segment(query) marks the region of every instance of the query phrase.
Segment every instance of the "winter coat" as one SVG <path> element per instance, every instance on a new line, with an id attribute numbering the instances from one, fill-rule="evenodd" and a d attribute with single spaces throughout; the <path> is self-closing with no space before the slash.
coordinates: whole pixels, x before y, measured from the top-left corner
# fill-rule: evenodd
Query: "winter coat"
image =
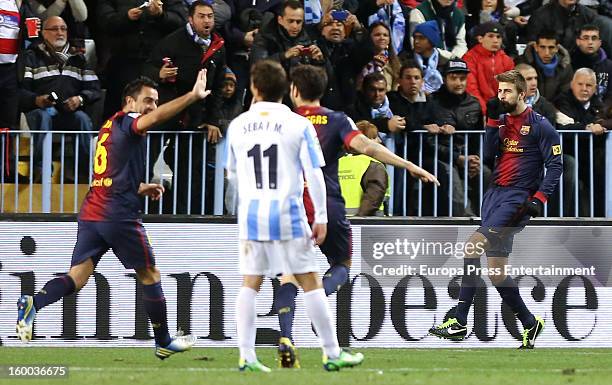
<path id="1" fill-rule="evenodd" d="M 557 54 L 558 60 L 558 64 L 555 70 L 554 76 L 550 77 L 546 77 L 542 69 L 537 65 L 535 57 L 537 54 L 533 46 L 528 46 L 523 55 L 517 58 L 517 63 L 525 63 L 534 67 L 538 75 L 538 88 L 540 91 L 541 95 L 550 100 L 552 100 L 562 92 L 568 90 L 573 76 L 573 70 L 569 53 L 563 46 L 560 46 Z"/>
<path id="2" fill-rule="evenodd" d="M 129 9 L 141 6 L 144 0 L 99 0 L 97 6 L 97 14 L 99 27 L 111 40 L 113 55 L 122 55 L 126 57 L 146 60 L 154 46 L 163 38 L 187 22 L 186 9 L 182 0 L 165 0 L 163 6 L 163 14 L 158 17 L 151 16 L 147 12 L 143 12 L 140 18 L 136 21 L 130 20 L 127 15 Z"/>
<path id="3" fill-rule="evenodd" d="M 558 0 L 551 0 L 549 3 L 534 11 L 528 22 L 526 32 L 528 41 L 536 41 L 537 35 L 543 31 L 552 31 L 559 37 L 559 44 L 568 49 L 571 50 L 575 47 L 576 31 L 585 24 L 592 24 L 597 16 L 596 12 L 585 6 L 579 4 L 569 9 L 564 8 L 558 4 Z"/>
<path id="4" fill-rule="evenodd" d="M 478 99 L 466 92 L 462 95 L 457 95 L 453 94 L 447 90 L 446 86 L 442 86 L 436 93 L 432 94 L 432 98 L 435 104 L 434 113 L 435 123 L 441 126 L 447 124 L 455 127 L 458 134 L 453 136 L 453 161 L 456 162 L 459 156 L 464 154 L 465 136 L 460 134 L 461 131 L 476 130 L 484 130 L 482 114 Z M 438 158 L 448 162 L 449 157 L 450 143 L 449 135 L 439 134 L 438 137 Z M 469 134 L 468 153 L 469 155 L 479 154 L 479 135 L 475 134 Z M 434 135 L 428 135 L 426 140 L 429 147 L 435 149 L 435 144 Z"/>
<path id="5" fill-rule="evenodd" d="M 144 71 L 145 75 L 159 83 L 160 103 L 167 102 L 192 90 L 198 73 L 202 69 L 207 69 L 207 89 L 212 90 L 212 94 L 202 101 L 191 105 L 183 117 L 183 126 L 192 128 L 204 123 L 219 126 L 219 113 L 222 104 L 221 91 L 223 86 L 224 70 L 226 63 L 224 41 L 218 34 L 213 33 L 210 45 L 205 53 L 187 32 L 186 26 L 182 26 L 159 42 L 154 49 L 146 63 Z M 160 81 L 159 72 L 163 64 L 163 57 L 169 57 L 174 65 L 179 68 L 175 83 Z"/>
<path id="6" fill-rule="evenodd" d="M 84 104 L 90 104 L 97 100 L 101 97 L 100 82 L 94 71 L 89 67 L 83 54 L 71 55 L 63 65 L 55 56 L 50 54 L 45 44 L 40 43 L 21 53 L 18 59 L 18 66 L 23 77 L 20 84 L 20 103 L 22 111 L 29 111 L 36 108 L 35 100 L 37 96 L 55 92 L 59 98 L 58 105 L 62 105 L 63 101 L 74 96 L 82 96 Z"/>
<path id="7" fill-rule="evenodd" d="M 467 92 L 478 99 L 483 115 L 486 111 L 486 102 L 492 97 L 497 95 L 497 89 L 498 83 L 495 79 L 495 75 L 505 72 L 514 68 L 514 61 L 502 50 L 492 52 L 484 48 L 481 44 L 477 44 L 464 55 L 463 59 L 466 63 L 470 71 L 467 80 Z"/>
<path id="8" fill-rule="evenodd" d="M 572 55 L 572 68 L 577 69 L 584 67 L 592 69 L 596 73 L 597 79 L 597 95 L 604 101 L 612 99 L 612 82 L 611 78 L 612 74 L 612 61 L 607 56 L 604 50 L 601 47 L 598 52 L 592 55 L 585 55 L 578 49 L 575 50 Z"/>

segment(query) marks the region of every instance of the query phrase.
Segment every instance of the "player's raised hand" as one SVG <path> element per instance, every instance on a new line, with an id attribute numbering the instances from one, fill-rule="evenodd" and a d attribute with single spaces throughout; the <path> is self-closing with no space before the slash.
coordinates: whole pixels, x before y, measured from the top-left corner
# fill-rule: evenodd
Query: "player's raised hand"
<path id="1" fill-rule="evenodd" d="M 199 99 L 203 99 L 210 95 L 211 90 L 206 90 L 207 78 L 207 70 L 202 68 L 198 74 L 192 91 L 193 95 Z"/>
<path id="2" fill-rule="evenodd" d="M 428 183 L 433 183 L 437 185 L 438 186 L 440 186 L 440 184 L 436 177 L 432 174 L 420 167 L 412 163 L 411 162 L 410 168 L 409 166 L 408 170 L 412 177 L 419 179 L 423 182 Z"/>
<path id="3" fill-rule="evenodd" d="M 147 196 L 154 200 L 159 200 L 163 194 L 165 190 L 163 186 L 164 185 L 152 183 L 141 183 L 138 190 L 138 194 L 143 196 Z"/>
<path id="4" fill-rule="evenodd" d="M 314 241 L 316 245 L 321 245 L 324 241 L 326 237 L 327 231 L 327 224 L 315 223 L 314 222 L 312 229 L 312 238 Z"/>

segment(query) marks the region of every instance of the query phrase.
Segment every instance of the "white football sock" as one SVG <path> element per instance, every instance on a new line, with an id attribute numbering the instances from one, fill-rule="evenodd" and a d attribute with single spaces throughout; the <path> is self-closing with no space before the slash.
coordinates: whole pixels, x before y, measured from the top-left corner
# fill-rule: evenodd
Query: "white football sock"
<path id="1" fill-rule="evenodd" d="M 236 302 L 236 315 L 238 344 L 240 353 L 240 358 L 246 359 L 246 362 L 254 362 L 257 360 L 255 350 L 256 328 L 255 322 L 256 316 L 256 301 L 257 291 L 243 286 L 240 290 Z"/>
<path id="2" fill-rule="evenodd" d="M 334 359 L 338 357 L 340 353 L 340 349 L 338 343 L 335 329 L 331 318 L 331 314 L 325 291 L 321 288 L 304 293 L 304 302 L 307 314 L 312 322 L 320 340 L 324 352 L 329 358 Z"/>

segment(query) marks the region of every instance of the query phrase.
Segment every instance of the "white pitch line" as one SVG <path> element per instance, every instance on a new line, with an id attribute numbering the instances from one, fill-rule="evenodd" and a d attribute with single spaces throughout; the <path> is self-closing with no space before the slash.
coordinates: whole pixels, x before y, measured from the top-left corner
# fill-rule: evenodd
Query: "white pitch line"
<path id="1" fill-rule="evenodd" d="M 68 371 L 97 372 L 117 371 L 124 372 L 142 372 L 161 371 L 184 372 L 239 372 L 237 368 L 212 368 L 196 367 L 174 368 L 152 367 L 72 367 L 68 366 Z M 428 368 L 406 367 L 400 367 L 396 368 L 379 369 L 373 368 L 351 368 L 346 370 L 353 372 L 372 372 L 376 373 L 393 372 L 439 372 L 466 371 L 466 368 L 456 368 L 436 367 Z M 506 371 L 519 372 L 528 372 L 539 373 L 543 372 L 550 373 L 557 373 L 561 374 L 565 369 L 548 369 L 526 368 L 508 368 L 504 369 L 486 368 L 472 368 L 467 369 L 470 371 L 485 372 L 502 372 Z M 573 374 L 583 373 L 612 372 L 612 368 L 583 368 L 585 369 L 574 368 Z M 320 371 L 320 369 L 311 369 L 303 368 L 299 371 Z M 286 372 L 279 369 L 275 372 Z"/>

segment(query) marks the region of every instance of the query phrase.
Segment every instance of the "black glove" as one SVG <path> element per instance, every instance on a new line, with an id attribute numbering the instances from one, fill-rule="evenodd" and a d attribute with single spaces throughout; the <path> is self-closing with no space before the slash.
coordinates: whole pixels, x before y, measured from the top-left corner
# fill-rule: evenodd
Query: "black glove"
<path id="1" fill-rule="evenodd" d="M 542 201 L 538 198 L 532 197 L 533 198 L 529 198 L 523 203 L 522 207 L 527 215 L 531 216 L 532 217 L 538 217 L 542 215 L 544 206 Z"/>
<path id="2" fill-rule="evenodd" d="M 489 99 L 486 104 L 486 115 L 487 117 L 492 119 L 497 120 L 501 114 L 505 113 L 505 111 L 501 102 L 497 97 L 492 97 L 494 98 Z"/>

